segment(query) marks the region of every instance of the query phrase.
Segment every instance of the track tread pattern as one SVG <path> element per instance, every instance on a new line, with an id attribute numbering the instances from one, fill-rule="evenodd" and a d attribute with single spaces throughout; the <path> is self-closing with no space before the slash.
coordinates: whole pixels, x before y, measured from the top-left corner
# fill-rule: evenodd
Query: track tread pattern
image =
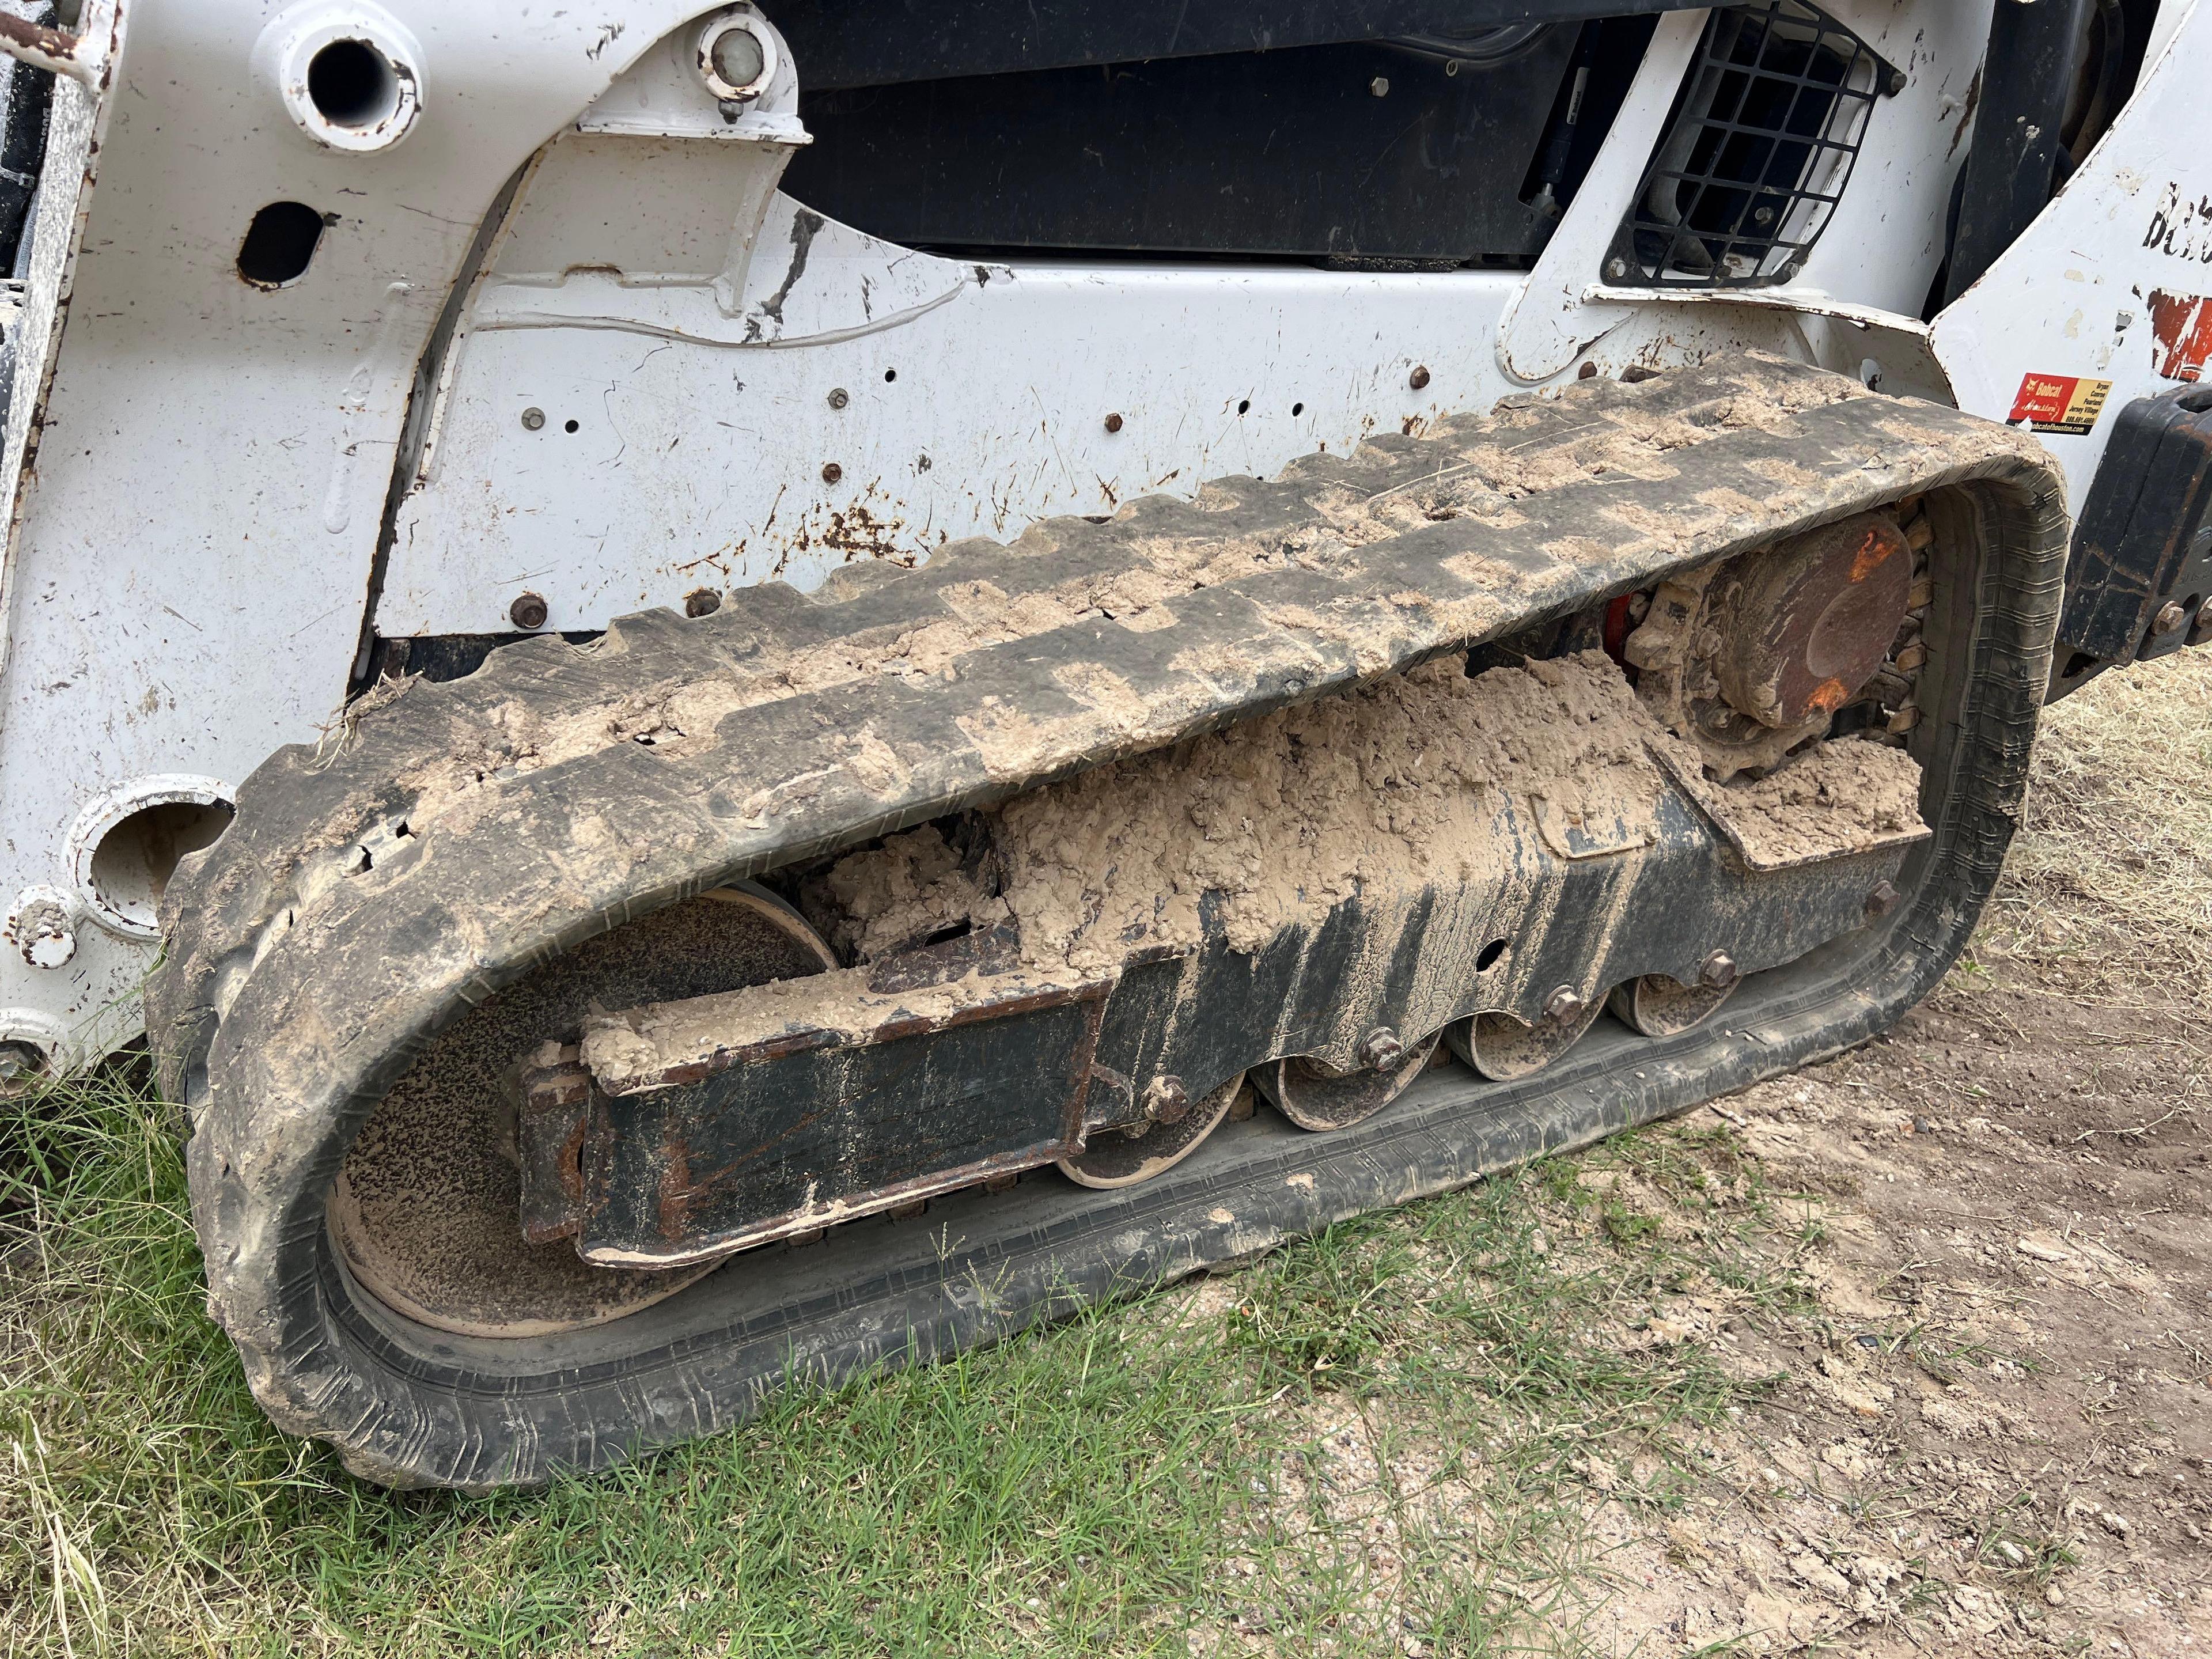
<path id="1" fill-rule="evenodd" d="M 282 1425 L 337 1440 L 356 1468 L 398 1483 L 486 1484 L 621 1455 L 586 1417 L 470 1408 L 377 1363 L 343 1317 L 321 1248 L 321 1201 L 353 1133 L 390 1084 L 457 1013 L 582 939 L 703 890 L 1177 739 L 1255 710 L 1322 694 L 1644 585 L 1666 571 L 1757 546 L 1913 490 L 1971 483 L 2003 492 L 2036 560 L 2063 556 L 2064 515 L 2047 456 L 2021 434 L 1780 361 L 1753 358 L 1625 385 L 1601 380 L 1292 465 L 1279 480 L 1224 479 L 1191 501 L 1144 499 L 1105 521 L 1048 520 L 1009 544 L 957 543 L 910 573 L 855 572 L 810 597 L 778 586 L 747 591 L 705 619 L 659 611 L 620 620 L 588 648 L 545 636 L 498 651 L 469 678 L 371 696 L 322 744 L 283 750 L 246 781 L 231 831 L 178 872 L 164 906 L 170 949 L 148 993 L 149 1030 L 197 1129 L 189 1156 L 213 1310 L 239 1344 L 258 1398 Z M 2017 793 L 2013 760 L 1998 757 L 1991 789 Z M 637 1432 L 655 1440 L 686 1431 L 655 1419 Z"/>

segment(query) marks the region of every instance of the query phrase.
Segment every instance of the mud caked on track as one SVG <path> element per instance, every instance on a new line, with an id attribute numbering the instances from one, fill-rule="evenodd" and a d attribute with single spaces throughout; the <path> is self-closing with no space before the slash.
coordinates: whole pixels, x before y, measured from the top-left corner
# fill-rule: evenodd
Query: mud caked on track
<path id="1" fill-rule="evenodd" d="M 192 1113 L 195 1206 L 216 1308 L 270 1414 L 387 1482 L 484 1486 L 595 1465 L 737 1419 L 777 1378 L 930 1355 L 1688 1104 L 1848 1044 L 1893 1019 L 1943 972 L 1988 891 L 2015 811 L 2048 660 L 2065 525 L 2054 475 L 2022 435 L 1807 369 L 1754 358 L 1624 385 L 1600 381 L 1256 479 L 944 551 L 919 571 L 858 570 L 816 598 L 763 587 L 702 618 L 630 617 L 583 649 L 544 638 L 499 652 L 469 679 L 383 694 L 327 752 L 285 751 L 247 781 L 234 830 L 170 889 L 171 954 L 149 1001 L 157 1040 Z M 408 1177 L 409 1121 L 441 1124 L 450 1179 L 433 1201 Z M 929 1204 L 924 1231 L 832 1224 Z M 472 1308 L 441 1310 L 434 1285 L 465 1279 Z M 1278 1110 L 1239 1106 L 1246 1076 Z"/>

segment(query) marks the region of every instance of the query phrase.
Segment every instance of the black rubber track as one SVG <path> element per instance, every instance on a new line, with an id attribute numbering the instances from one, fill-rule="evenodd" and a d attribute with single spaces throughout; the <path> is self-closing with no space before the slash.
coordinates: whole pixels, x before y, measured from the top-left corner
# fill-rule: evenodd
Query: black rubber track
<path id="1" fill-rule="evenodd" d="M 2015 823 L 2060 595 L 2067 526 L 2057 477 L 2032 439 L 1948 410 L 1868 396 L 1851 381 L 1757 359 L 1623 386 L 1600 381 L 1507 415 L 1515 453 L 1572 458 L 1594 427 L 1666 419 L 1693 438 L 1628 473 L 1602 459 L 1553 487 L 1358 547 L 1314 550 L 1316 501 L 1353 490 L 1371 500 L 1445 477 L 1498 423 L 1458 420 L 1429 440 L 1386 440 L 1355 459 L 1299 462 L 1276 484 L 1231 479 L 1206 507 L 1142 501 L 1104 526 L 1054 520 L 1012 550 L 963 544 L 914 574 L 810 599 L 761 589 L 707 619 L 630 618 L 592 652 L 548 640 L 498 653 L 470 680 L 413 689 L 328 752 L 283 750 L 246 781 L 234 828 L 170 887 L 170 957 L 149 991 L 149 1028 L 195 1121 L 189 1165 L 213 1309 L 238 1344 L 258 1399 L 282 1426 L 333 1441 L 355 1470 L 394 1485 L 497 1486 L 596 1466 L 742 1419 L 765 1386 L 948 1351 L 1070 1306 L 1249 1253 L 1339 1218 L 1466 1182 L 1487 1170 L 1684 1108 L 1863 1039 L 1924 995 L 1965 943 Z M 1503 1086 L 1438 1070 L 1375 1120 L 1334 1135 L 1297 1135 L 1264 1119 L 1234 1127 L 1154 1183 L 1102 1194 L 1034 1178 L 1006 1194 L 940 1200 L 923 1222 L 856 1224 L 805 1251 L 748 1255 L 646 1314 L 549 1344 L 474 1343 L 406 1326 L 352 1291 L 329 1252 L 322 1206 L 344 1150 L 387 1086 L 459 1012 L 565 947 L 702 890 L 1425 659 L 1644 585 L 1662 571 L 1760 545 L 1882 501 L 1927 491 L 1952 574 L 1936 594 L 1916 744 L 1934 836 L 1907 865 L 1907 902 L 1881 925 L 1745 986 L 1712 1028 L 1656 1043 L 1607 1024 L 1534 1083 Z M 736 709 L 676 754 L 643 747 L 623 730 L 580 745 L 572 737 L 631 689 L 757 673 L 932 614 L 955 585 L 985 579 L 1016 594 L 1127 564 L 1139 534 L 1280 544 L 1282 564 L 1170 601 L 1172 625 L 1132 630 L 1102 616 L 962 656 L 956 678 L 859 679 Z M 1108 669 L 1148 711 L 1134 726 L 1070 691 L 1069 666 Z M 974 714 L 992 697 L 1023 714 L 1021 772 Z M 420 780 L 473 756 L 475 787 L 427 799 Z M 358 877 L 353 842 L 404 818 L 410 828 Z M 565 758 L 542 764 L 532 732 L 570 731 Z M 864 727 L 894 762 L 853 754 Z"/>

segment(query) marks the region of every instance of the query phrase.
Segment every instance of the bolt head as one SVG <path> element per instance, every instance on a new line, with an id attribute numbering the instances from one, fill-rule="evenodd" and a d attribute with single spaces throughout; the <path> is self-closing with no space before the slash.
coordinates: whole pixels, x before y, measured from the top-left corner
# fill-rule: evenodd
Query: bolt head
<path id="1" fill-rule="evenodd" d="M 2208 599 L 2197 614 L 2195 624 L 2197 629 L 2212 629 L 2212 599 Z"/>
<path id="2" fill-rule="evenodd" d="M 1186 1085 L 1179 1076 L 1166 1075 L 1156 1079 L 1148 1085 L 1144 1102 L 1146 1117 L 1159 1123 L 1172 1124 L 1181 1121 L 1189 1112 L 1191 1103 Z"/>
<path id="3" fill-rule="evenodd" d="M 842 410 L 847 407 L 849 402 L 849 394 L 846 389 L 839 387 L 831 390 L 828 395 L 828 403 L 832 409 Z"/>
<path id="4" fill-rule="evenodd" d="M 1387 77 L 1377 76 L 1370 82 L 1369 90 L 1371 95 L 1378 99 L 1385 97 L 1389 94 L 1390 83 Z"/>
<path id="5" fill-rule="evenodd" d="M 35 1045 L 26 1042 L 9 1040 L 0 1042 L 0 1092 L 16 1085 L 26 1085 L 46 1070 L 46 1056 Z"/>
<path id="6" fill-rule="evenodd" d="M 544 428 L 546 417 L 542 409 L 534 406 L 525 409 L 520 416 L 521 424 L 526 430 L 536 431 Z"/>
<path id="7" fill-rule="evenodd" d="M 1358 1052 L 1360 1060 L 1370 1070 L 1382 1072 L 1395 1069 L 1405 1058 L 1405 1046 L 1395 1031 L 1387 1026 L 1376 1028 L 1366 1034 L 1360 1042 Z"/>
<path id="8" fill-rule="evenodd" d="M 1885 915 L 1896 907 L 1900 896 L 1897 890 L 1889 880 L 1879 880 L 1865 901 L 1865 913 L 1871 921 Z"/>
<path id="9" fill-rule="evenodd" d="M 34 886 L 20 894 L 7 921 L 3 936 L 30 967 L 44 969 L 60 969 L 73 958 L 77 945 L 73 903 L 67 896 L 51 888 Z"/>
<path id="10" fill-rule="evenodd" d="M 509 619 L 516 629 L 525 631 L 534 631 L 544 628 L 549 614 L 547 601 L 535 592 L 525 592 L 515 598 L 509 606 Z"/>
<path id="11" fill-rule="evenodd" d="M 1573 986 L 1563 984 L 1553 990 L 1545 1001 L 1543 1012 L 1547 1018 L 1556 1023 L 1565 1024 L 1579 1017 L 1587 1006 L 1584 1000 Z"/>
<path id="12" fill-rule="evenodd" d="M 1118 411 L 1106 415 L 1103 424 L 1106 430 L 1110 434 L 1121 432 L 1125 423 L 1123 416 Z"/>
<path id="13" fill-rule="evenodd" d="M 2188 618 L 2188 613 L 2179 603 L 2169 601 L 2157 613 L 2154 621 L 2154 632 L 2159 635 L 2172 633 L 2181 628 Z"/>
<path id="14" fill-rule="evenodd" d="M 1619 282 L 1626 277 L 1630 272 L 1626 261 L 1618 257 L 1607 261 L 1605 267 L 1605 274 L 1609 280 Z"/>
<path id="15" fill-rule="evenodd" d="M 1732 957 L 1723 951 L 1714 951 L 1708 957 L 1701 967 L 1700 983 L 1709 989 L 1724 990 L 1733 986 L 1740 977 L 1738 967 Z"/>
<path id="16" fill-rule="evenodd" d="M 1431 371 L 1425 366 L 1415 366 L 1409 376 L 1409 384 L 1412 389 L 1418 391 L 1426 388 L 1431 381 Z"/>

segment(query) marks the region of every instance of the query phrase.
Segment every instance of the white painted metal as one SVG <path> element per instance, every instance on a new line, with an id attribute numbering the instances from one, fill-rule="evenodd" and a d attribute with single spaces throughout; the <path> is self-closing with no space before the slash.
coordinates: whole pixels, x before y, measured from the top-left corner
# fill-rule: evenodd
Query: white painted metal
<path id="1" fill-rule="evenodd" d="M 258 82 L 282 103 L 300 133 L 325 148 L 363 154 L 388 149 L 407 137 L 422 110 L 422 50 L 413 33 L 381 6 L 362 0 L 301 0 L 273 18 L 257 40 L 251 58 Z M 321 52 L 342 44 L 366 48 L 369 61 L 382 66 L 380 83 L 365 88 L 359 109 L 337 112 L 322 108 L 311 93 L 309 69 Z"/>
<path id="2" fill-rule="evenodd" d="M 404 507 L 378 620 L 385 634 L 504 630 L 512 599 L 526 586 L 549 599 L 552 629 L 595 628 L 611 614 L 777 577 L 806 588 L 854 559 L 917 560 L 949 538 L 1010 535 L 1046 514 L 1099 514 L 1141 492 L 1192 492 L 1205 477 L 1273 472 L 1297 453 L 1351 448 L 1369 432 L 1407 429 L 1455 407 L 1485 406 L 1508 390 L 1492 365 L 1489 338 L 1517 279 L 1504 272 L 1389 276 L 1267 269 L 960 264 L 898 250 L 826 222 L 803 240 L 801 210 L 781 198 L 769 216 L 738 315 L 724 317 L 710 288 L 579 271 L 552 289 L 507 281 L 484 289 L 442 423 L 432 477 Z M 1409 384 L 1416 366 L 1431 370 L 1425 391 Z"/>
<path id="3" fill-rule="evenodd" d="M 607 0 L 534 12 L 526 27 L 506 0 L 386 0 L 422 49 L 422 108 L 405 143 L 365 155 L 306 144 L 250 61 L 271 9 L 263 0 L 130 0 L 112 83 L 99 102 L 59 86 L 5 459 L 15 507 L 0 580 L 9 648 L 0 675 L 0 894 L 39 882 L 72 890 L 66 833 L 91 798 L 134 780 L 178 773 L 237 779 L 281 744 L 312 739 L 339 704 L 354 653 L 408 387 L 441 305 L 491 203 L 522 162 L 663 35 L 702 9 L 694 0 Z M 58 1060 L 74 1064 L 131 1035 L 150 945 L 88 927 L 66 967 L 44 971 L 0 951 L 0 1037 L 72 1033 Z M 240 240 L 257 209 L 285 198 L 335 215 L 305 279 L 274 292 L 248 287 L 234 268 Z M 73 280 L 34 469 L 17 471 L 34 410 L 47 325 Z M 86 0 L 87 30 L 120 27 L 114 0 Z M 101 119 L 97 187 L 77 191 Z"/>
<path id="4" fill-rule="evenodd" d="M 313 739 L 344 696 L 417 373 L 426 439 L 396 508 L 377 627 L 386 635 L 503 632 L 521 586 L 545 596 L 555 628 L 596 629 L 620 612 L 778 576 L 809 586 L 848 558 L 914 559 L 961 534 L 1011 535 L 1043 514 L 1110 512 L 1118 501 L 1403 429 L 1558 377 L 1758 346 L 1941 394 L 1944 380 L 1919 324 L 1988 0 L 1831 0 L 1911 78 L 1880 107 L 1850 191 L 1799 287 L 1784 299 L 1717 302 L 1606 290 L 1597 266 L 1674 95 L 1698 20 L 1663 21 L 1630 108 L 1534 274 L 1393 275 L 1105 262 L 975 265 L 902 250 L 810 215 L 775 191 L 785 155 L 805 139 L 787 56 L 761 96 L 724 110 L 696 64 L 709 9 L 693 0 L 583 0 L 520 15 L 508 0 L 389 0 L 352 7 L 415 66 L 420 100 L 403 143 L 351 151 L 303 142 L 279 84 L 253 69 L 277 9 L 268 0 L 124 0 L 129 17 L 104 99 L 62 88 L 39 215 L 4 462 L 15 503 L 0 587 L 0 896 L 48 888 L 70 898 L 74 951 L 52 967 L 0 951 L 0 1038 L 25 1037 L 74 1065 L 131 1035 L 150 945 L 95 918 L 76 876 L 108 801 L 175 776 L 236 781 L 280 744 Z M 333 216 L 306 276 L 273 293 L 241 283 L 234 259 L 252 213 L 283 199 Z M 1936 340 L 1954 375 L 2002 346 L 1964 333 L 1972 307 L 1946 316 Z M 120 29 L 118 0 L 85 0 L 87 33 Z M 424 357 L 458 283 L 443 356 Z M 478 234 L 508 185 L 514 201 L 495 235 Z M 19 465 L 42 409 L 36 467 Z M 2175 49 L 2204 55 L 2193 25 Z"/>
<path id="5" fill-rule="evenodd" d="M 2198 0 L 2162 0 L 2157 10 L 2147 46 L 2146 64 L 2155 62 L 2164 52 L 2181 23 L 2198 3 Z"/>
<path id="6" fill-rule="evenodd" d="M 1524 385 L 1540 384 L 1572 368 L 1582 353 L 1633 313 L 1630 309 L 1587 302 L 1585 296 L 1643 175 L 1705 26 L 1705 11 L 1668 14 L 1661 18 L 1636 78 L 1587 176 L 1503 320 L 1496 345 L 1500 368 L 1509 379 Z"/>
<path id="7" fill-rule="evenodd" d="M 108 836 L 137 813 L 167 805 L 219 806 L 233 799 L 234 787 L 222 779 L 191 775 L 155 775 L 100 793 L 87 802 L 64 836 L 65 858 L 81 913 L 121 939 L 148 943 L 159 939 L 160 929 L 150 880 L 134 881 L 129 891 L 114 891 L 99 878 L 94 860 Z"/>
<path id="8" fill-rule="evenodd" d="M 1943 396 L 1920 317 L 1942 256 L 1951 185 L 1966 159 L 1972 88 L 1988 29 L 1991 0 L 1906 8 L 1885 0 L 1826 0 L 1826 8 L 1906 76 L 1902 90 L 1874 100 L 1848 188 L 1802 270 L 1786 287 L 1730 292 L 1626 287 L 1604 282 L 1601 266 L 1693 51 L 1704 13 L 1663 19 L 1634 88 L 1587 182 L 1543 253 L 1500 334 L 1500 360 L 1516 379 L 1546 380 L 1586 360 L 1611 374 L 1631 363 L 1665 368 L 1716 348 L 1716 333 L 1751 339 L 1765 333 L 1779 349 L 1851 373 L 1870 357 L 1889 390 Z M 1867 338 L 1853 339 L 1828 328 L 1799 329 L 1762 310 L 1837 319 Z"/>
<path id="9" fill-rule="evenodd" d="M 2135 95 L 2055 200 L 1968 291 L 1936 319 L 1932 339 L 1965 409 L 2002 421 L 2010 416 L 2026 375 L 2110 381 L 2101 415 L 2086 434 L 2043 434 L 2064 469 L 2076 503 L 2088 485 L 2121 408 L 2132 398 L 2176 389 L 2180 379 L 2161 377 L 2157 312 L 2174 319 L 2191 300 L 2212 296 L 2212 103 L 2204 94 L 2204 66 L 2212 47 L 2212 10 L 2198 6 L 2177 22 L 2163 55 L 2148 64 Z"/>

